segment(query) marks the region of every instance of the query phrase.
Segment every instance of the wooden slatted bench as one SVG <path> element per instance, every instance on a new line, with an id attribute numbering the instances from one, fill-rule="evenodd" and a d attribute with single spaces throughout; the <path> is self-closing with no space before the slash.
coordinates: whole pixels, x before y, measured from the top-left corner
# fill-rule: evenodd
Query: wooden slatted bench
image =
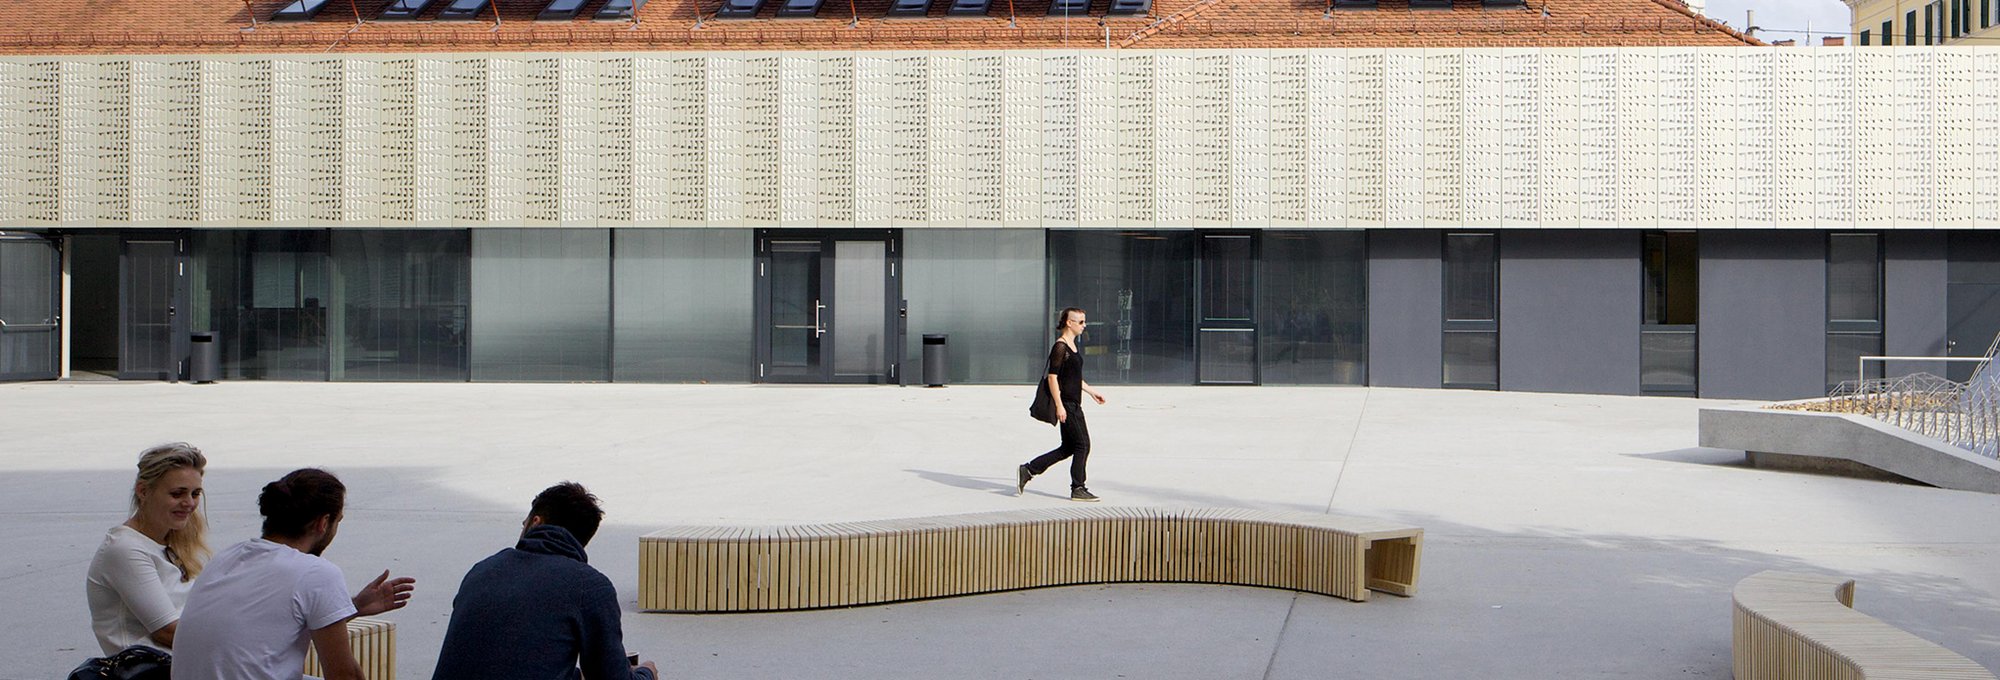
<path id="1" fill-rule="evenodd" d="M 1852 609 L 1855 581 L 1842 577 L 1766 571 L 1742 580 L 1733 590 L 1733 663 L 1735 680 L 1891 680 L 1995 680 L 1993 673 L 1959 654 Z"/>
<path id="2" fill-rule="evenodd" d="M 393 680 L 395 676 L 395 625 L 388 620 L 366 617 L 354 617 L 347 622 L 347 630 L 351 652 L 356 659 L 363 675 L 371 680 Z M 305 674 L 316 677 L 324 676 L 316 651 L 309 648 L 305 666 Z"/>
<path id="3" fill-rule="evenodd" d="M 865 522 L 763 527 L 676 526 L 640 538 L 640 609 L 655 612 L 729 612 L 791 610 L 881 603 L 1039 587 L 1111 582 L 1188 582 L 1274 587 L 1365 601 L 1371 589 L 1407 597 L 1415 594 L 1423 534 L 1420 528 L 1374 519 L 1253 510 L 1092 507 L 1023 510 Z"/>

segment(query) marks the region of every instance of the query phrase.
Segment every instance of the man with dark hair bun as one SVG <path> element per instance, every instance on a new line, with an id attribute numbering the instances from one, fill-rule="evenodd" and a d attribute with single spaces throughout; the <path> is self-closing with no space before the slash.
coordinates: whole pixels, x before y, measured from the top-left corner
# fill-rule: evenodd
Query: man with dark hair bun
<path id="1" fill-rule="evenodd" d="M 582 678 L 586 680 L 655 680 L 658 672 L 654 662 L 632 663 L 622 643 L 621 610 L 613 583 L 588 564 L 584 547 L 595 534 L 604 514 L 595 496 L 573 481 L 547 488 L 533 500 L 519 543 L 476 564 L 466 575 L 458 591 L 432 680 L 475 680 L 489 678 Z"/>
<path id="2" fill-rule="evenodd" d="M 264 487 L 257 501 L 264 520 L 262 537 L 239 543 L 219 553 L 192 587 L 176 635 L 176 651 L 172 675 L 178 680 L 293 680 L 301 677 L 308 644 L 317 648 L 327 680 L 360 680 L 364 678 L 349 646 L 345 623 L 354 616 L 379 614 L 405 606 L 414 589 L 414 578 L 390 578 L 386 570 L 350 599 L 341 569 L 320 556 L 336 535 L 344 508 L 345 486 L 325 470 L 309 468 L 295 471 Z"/>

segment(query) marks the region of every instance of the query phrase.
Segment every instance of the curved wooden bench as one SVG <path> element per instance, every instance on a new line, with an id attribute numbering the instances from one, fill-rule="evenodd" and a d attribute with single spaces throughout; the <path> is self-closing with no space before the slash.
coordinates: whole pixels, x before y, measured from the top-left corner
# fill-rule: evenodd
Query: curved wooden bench
<path id="1" fill-rule="evenodd" d="M 1420 528 L 1373 519 L 1251 510 L 1092 507 L 1009 511 L 867 522 L 765 527 L 679 526 L 653 532 L 640 538 L 640 609 L 657 612 L 771 611 L 859 605 L 1050 586 L 1120 582 L 1187 582 L 1275 587 L 1365 601 L 1371 589 L 1409 597 L 1415 593 L 1423 533 Z"/>
<path id="2" fill-rule="evenodd" d="M 354 617 L 347 622 L 347 630 L 351 653 L 355 657 L 364 676 L 372 680 L 393 680 L 395 676 L 395 625 L 388 620 L 366 617 Z M 323 678 L 324 672 L 319 663 L 316 650 L 309 647 L 305 668 L 306 675 Z"/>
<path id="3" fill-rule="evenodd" d="M 1733 676 L 1738 680 L 1795 679 L 1856 680 L 1860 679 L 1933 680 L 1994 680 L 1995 675 L 1963 656 L 1852 609 L 1855 581 L 1833 576 L 1766 571 L 1742 580 L 1733 591 Z"/>

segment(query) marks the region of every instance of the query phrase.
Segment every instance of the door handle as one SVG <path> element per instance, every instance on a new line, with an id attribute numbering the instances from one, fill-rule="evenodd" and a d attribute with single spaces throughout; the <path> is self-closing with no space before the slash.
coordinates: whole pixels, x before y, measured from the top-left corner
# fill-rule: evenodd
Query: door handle
<path id="1" fill-rule="evenodd" d="M 819 300 L 815 298 L 814 305 L 814 314 L 813 321 L 815 338 L 823 337 L 826 332 L 826 329 L 822 321 L 822 313 L 826 306 Z"/>

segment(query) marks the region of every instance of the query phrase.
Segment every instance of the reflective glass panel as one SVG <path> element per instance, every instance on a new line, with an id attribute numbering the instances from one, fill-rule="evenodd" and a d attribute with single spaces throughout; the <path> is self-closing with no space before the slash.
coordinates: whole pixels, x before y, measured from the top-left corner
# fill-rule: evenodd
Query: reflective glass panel
<path id="1" fill-rule="evenodd" d="M 328 231 L 258 231 L 203 231 L 195 233 L 196 269 L 194 298 L 198 312 L 194 331 L 213 330 L 217 335 L 224 379 L 326 380 L 328 376 L 326 347 L 330 284 Z"/>
<path id="2" fill-rule="evenodd" d="M 1497 319 L 1498 257 L 1495 235 L 1490 234 L 1446 234 L 1445 242 L 1445 319 L 1450 320 L 1484 321 Z"/>
<path id="3" fill-rule="evenodd" d="M 0 322 L 7 324 L 0 327 L 0 380 L 27 379 L 52 379 L 57 375 L 56 357 L 59 338 L 57 331 L 58 302 L 55 291 L 58 278 L 58 252 L 53 242 L 40 239 L 0 239 Z"/>
<path id="4" fill-rule="evenodd" d="M 1053 312 L 1045 314 L 1045 236 L 1038 230 L 1008 229 L 910 229 L 904 231 L 904 291 L 909 304 L 905 371 L 920 371 L 921 337 L 925 334 L 948 334 L 946 355 L 950 383 L 1030 383 L 1043 373 L 1041 364 L 1048 354 Z M 904 375 L 905 383 L 913 382 L 922 376 Z"/>
<path id="5" fill-rule="evenodd" d="M 1257 333 L 1254 329 L 1203 329 L 1199 332 L 1200 348 L 1200 379 L 1202 383 L 1253 384 L 1257 381 L 1256 363 Z"/>
<path id="6" fill-rule="evenodd" d="M 482 229 L 472 231 L 472 262 L 471 375 L 474 380 L 505 381 L 609 381 L 610 331 L 610 233 L 608 229 Z"/>
<path id="7" fill-rule="evenodd" d="M 1048 233 L 1049 303 L 1046 309 L 1052 334 L 1054 313 L 1067 306 L 1085 309 L 1089 324 L 1081 340 L 1086 380 L 1093 383 L 1189 384 L 1195 381 L 1193 282 L 1196 239 L 1192 231 L 1109 231 L 1053 230 Z"/>
<path id="8" fill-rule="evenodd" d="M 1263 240 L 1258 317 L 1263 384 L 1363 384 L 1366 380 L 1366 319 L 1367 315 L 1365 235 L 1361 232 L 1315 231 L 1266 231 Z"/>
<path id="9" fill-rule="evenodd" d="M 1861 376 L 1859 358 L 1863 356 L 1878 356 L 1882 354 L 1882 336 L 1878 333 L 1830 333 L 1827 337 L 1826 365 L 1827 387 L 1830 391 L 1843 382 L 1852 381 Z M 1880 378 L 1883 367 L 1881 362 L 1871 362 L 1866 368 L 1866 378 Z"/>
<path id="10" fill-rule="evenodd" d="M 335 380 L 376 381 L 466 381 L 469 297 L 469 234 L 463 230 L 334 230 L 332 237 L 336 297 L 327 328 L 334 353 L 330 366 Z"/>
<path id="11" fill-rule="evenodd" d="M 1641 390 L 1660 392 L 1691 392 L 1695 389 L 1697 361 L 1696 346 L 1697 334 L 1692 331 L 1647 330 L 1641 332 Z"/>
<path id="12" fill-rule="evenodd" d="M 751 230 L 699 229 L 619 229 L 614 235 L 616 256 L 614 270 L 614 380 L 661 382 L 748 382 L 754 364 L 753 246 Z"/>
<path id="13" fill-rule="evenodd" d="M 1834 234 L 1829 237 L 1828 268 L 1828 312 L 1830 321 L 1880 321 L 1882 288 L 1879 238 L 1873 234 Z"/>
<path id="14" fill-rule="evenodd" d="M 886 344 L 887 244 L 881 241 L 843 241 L 835 241 L 835 299 L 832 306 L 835 361 L 835 375 L 852 375 L 887 376 Z"/>
<path id="15" fill-rule="evenodd" d="M 1462 332 L 1445 332 L 1443 336 L 1443 382 L 1446 387 L 1497 388 L 1497 332 L 1466 331 Z"/>

